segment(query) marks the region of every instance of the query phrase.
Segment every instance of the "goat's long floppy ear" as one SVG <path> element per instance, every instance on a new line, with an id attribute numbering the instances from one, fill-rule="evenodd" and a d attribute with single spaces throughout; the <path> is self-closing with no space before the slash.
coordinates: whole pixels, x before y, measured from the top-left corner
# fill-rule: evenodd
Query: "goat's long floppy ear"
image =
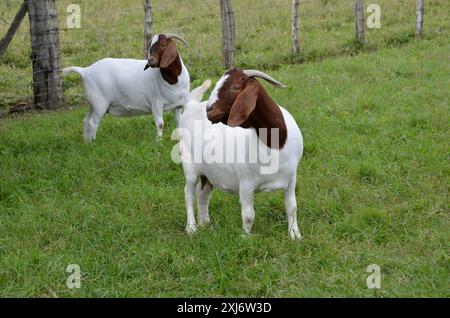
<path id="1" fill-rule="evenodd" d="M 178 55 L 175 41 L 171 40 L 170 41 L 167 47 L 165 48 L 161 57 L 160 64 L 160 68 L 166 68 L 175 61 L 175 60 L 177 56 Z"/>
<path id="2" fill-rule="evenodd" d="M 252 79 L 247 82 L 245 87 L 237 96 L 231 108 L 227 123 L 230 127 L 235 127 L 240 125 L 246 121 L 255 108 L 258 95 L 259 85 L 256 79 Z"/>

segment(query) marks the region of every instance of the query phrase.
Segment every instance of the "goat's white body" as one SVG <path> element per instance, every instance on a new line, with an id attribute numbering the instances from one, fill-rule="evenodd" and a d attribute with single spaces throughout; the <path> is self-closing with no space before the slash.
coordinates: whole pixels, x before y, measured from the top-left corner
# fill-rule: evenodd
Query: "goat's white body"
<path id="1" fill-rule="evenodd" d="M 285 121 L 288 133 L 286 142 L 283 148 L 279 150 L 273 149 L 268 150 L 268 148 L 257 135 L 254 128 L 247 129 L 239 127 L 231 127 L 221 123 L 213 124 L 207 119 L 206 110 L 206 102 L 202 102 L 200 109 L 193 109 L 186 107 L 182 114 L 181 119 L 180 127 L 188 130 L 193 136 L 195 127 L 194 126 L 195 121 L 201 120 L 203 124 L 201 129 L 205 131 L 209 129 L 214 129 L 218 131 L 218 135 L 237 140 L 238 138 L 242 140 L 246 139 L 258 143 L 258 149 L 266 152 L 270 151 L 274 152 L 278 152 L 279 163 L 279 167 L 275 174 L 261 174 L 261 168 L 262 164 L 259 160 L 255 163 L 249 163 L 249 146 L 241 150 L 245 152 L 246 163 L 183 163 L 183 167 L 188 175 L 205 175 L 214 186 L 224 191 L 235 193 L 239 192 L 240 185 L 244 183 L 255 192 L 268 192 L 276 190 L 284 190 L 288 187 L 289 182 L 295 174 L 302 154 L 303 146 L 303 142 L 301 132 L 292 116 L 284 108 L 280 107 Z M 181 133 L 181 149 L 192 150 L 190 146 L 186 141 L 191 142 L 191 140 L 184 139 Z M 201 135 L 197 130 L 196 134 Z"/>
<path id="2" fill-rule="evenodd" d="M 249 147 L 244 148 L 246 163 L 214 163 L 182 161 L 183 167 L 186 179 L 185 193 L 188 217 L 186 229 L 189 233 L 195 231 L 196 225 L 192 207 L 193 197 L 193 192 L 196 188 L 199 219 L 200 224 L 209 222 L 208 202 L 212 189 L 206 185 L 203 190 L 198 182 L 200 176 L 205 176 L 213 186 L 225 191 L 239 194 L 242 207 L 243 228 L 249 234 L 254 220 L 253 197 L 254 192 L 284 190 L 286 207 L 288 215 L 290 237 L 297 240 L 301 237 L 297 226 L 295 190 L 297 168 L 303 152 L 303 139 L 299 128 L 292 116 L 284 108 L 280 107 L 287 127 L 287 140 L 281 150 L 271 149 L 272 152 L 278 152 L 279 164 L 278 170 L 271 174 L 261 174 L 262 165 L 260 161 L 249 163 Z M 201 129 L 204 132 L 212 128 L 220 131 L 219 135 L 244 139 L 249 138 L 257 141 L 259 149 L 266 151 L 268 147 L 259 139 L 254 128 L 231 127 L 221 123 L 213 124 L 208 120 L 206 112 L 207 102 L 196 103 L 192 101 L 188 101 L 181 116 L 180 127 L 181 149 L 183 156 L 183 151 L 191 151 L 190 157 L 194 156 L 191 136 L 199 135 L 199 125 L 194 122 L 202 121 Z M 202 141 L 202 148 L 206 143 Z"/>
<path id="3" fill-rule="evenodd" d="M 84 87 L 84 93 L 91 107 L 90 113 L 86 116 L 84 124 L 84 133 L 86 141 L 94 139 L 99 124 L 106 111 L 114 116 L 138 116 L 152 113 L 158 130 L 158 137 L 162 136 L 163 116 L 163 111 L 179 108 L 184 104 L 189 93 L 189 85 L 190 81 L 189 73 L 181 60 L 182 70 L 177 83 L 172 85 L 166 82 L 163 78 L 159 68 L 151 68 L 144 70 L 147 60 L 103 58 L 87 68 L 71 67 L 64 69 L 64 73 L 77 72 L 82 76 Z"/>

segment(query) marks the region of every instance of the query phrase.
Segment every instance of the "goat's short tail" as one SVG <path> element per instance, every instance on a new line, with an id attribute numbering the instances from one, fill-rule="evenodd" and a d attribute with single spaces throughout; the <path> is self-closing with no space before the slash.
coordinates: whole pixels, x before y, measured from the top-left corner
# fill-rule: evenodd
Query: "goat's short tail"
<path id="1" fill-rule="evenodd" d="M 75 72 L 83 76 L 84 70 L 84 68 L 80 67 L 72 66 L 63 69 L 63 75 L 65 76 L 70 73 L 73 72 Z"/>

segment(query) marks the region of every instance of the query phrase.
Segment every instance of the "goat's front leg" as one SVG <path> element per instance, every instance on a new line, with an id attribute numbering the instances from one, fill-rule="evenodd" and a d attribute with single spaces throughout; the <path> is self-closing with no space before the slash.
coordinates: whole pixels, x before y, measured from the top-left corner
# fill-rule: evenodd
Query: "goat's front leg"
<path id="1" fill-rule="evenodd" d="M 246 234 L 250 234 L 254 220 L 255 215 L 254 208 L 254 193 L 253 189 L 241 185 L 239 190 L 239 194 L 241 206 L 241 210 L 243 226 L 243 229 Z"/>
<path id="2" fill-rule="evenodd" d="M 181 115 L 182 108 L 175 108 L 173 111 L 174 115 L 175 127 L 175 131 L 172 136 L 177 139 L 179 138 L 179 133 L 178 129 L 180 125 Z"/>
<path id="3" fill-rule="evenodd" d="M 194 212 L 195 189 L 197 181 L 197 179 L 192 179 L 186 178 L 186 182 L 184 192 L 185 190 L 185 202 L 187 214 L 187 219 L 186 232 L 189 234 L 193 234 L 196 230 L 196 224 Z"/>
<path id="4" fill-rule="evenodd" d="M 174 115 L 175 127 L 178 128 L 179 128 L 181 116 L 182 108 L 180 107 L 175 109 L 174 110 Z"/>
<path id="5" fill-rule="evenodd" d="M 284 194 L 284 198 L 285 204 L 288 220 L 288 232 L 292 240 L 301 240 L 301 235 L 297 223 L 297 206 L 295 193 L 296 179 L 295 175 L 291 180 Z"/>
<path id="6" fill-rule="evenodd" d="M 163 114 L 163 107 L 162 105 L 158 105 L 152 108 L 152 113 L 154 118 L 154 122 L 157 130 L 157 139 L 156 137 L 157 142 L 160 142 L 162 139 L 164 125 Z"/>
<path id="7" fill-rule="evenodd" d="M 208 211 L 209 200 L 211 196 L 212 190 L 213 188 L 210 182 L 206 181 L 203 185 L 202 182 L 198 182 L 196 191 L 197 197 L 198 220 L 199 226 L 204 225 L 210 223 L 209 210 Z"/>

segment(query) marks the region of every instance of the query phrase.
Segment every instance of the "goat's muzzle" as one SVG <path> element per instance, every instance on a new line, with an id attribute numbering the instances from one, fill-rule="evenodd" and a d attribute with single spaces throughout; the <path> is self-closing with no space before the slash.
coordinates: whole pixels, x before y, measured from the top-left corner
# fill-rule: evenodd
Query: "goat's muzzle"
<path id="1" fill-rule="evenodd" d="M 159 65 L 153 61 L 151 60 L 149 60 L 146 65 L 144 69 L 145 70 L 149 69 L 147 68 L 152 68 L 159 67 Z"/>

